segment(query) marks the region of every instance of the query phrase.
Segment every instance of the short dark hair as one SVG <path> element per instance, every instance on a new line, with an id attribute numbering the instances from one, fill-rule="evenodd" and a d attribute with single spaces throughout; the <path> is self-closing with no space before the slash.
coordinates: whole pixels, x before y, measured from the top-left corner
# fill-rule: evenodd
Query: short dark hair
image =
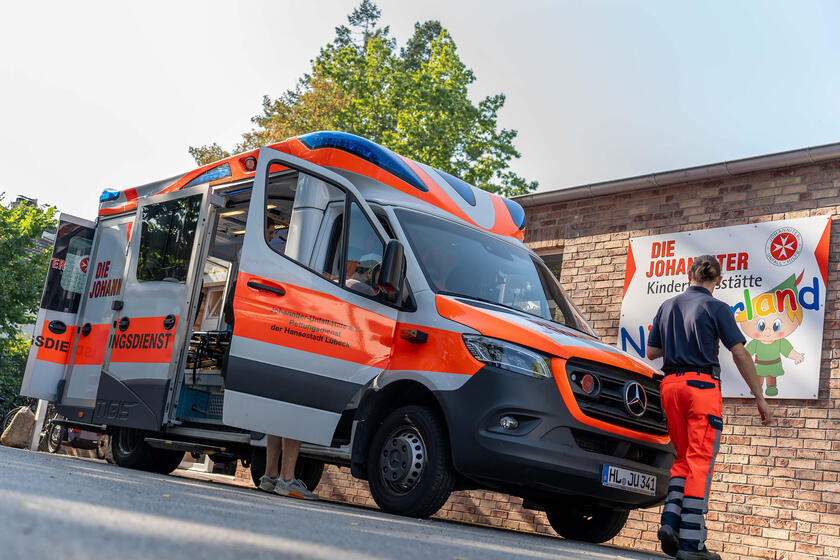
<path id="1" fill-rule="evenodd" d="M 703 283 L 715 280 L 721 275 L 721 265 L 715 256 L 711 255 L 702 255 L 693 261 L 690 268 L 690 278 L 699 283 Z"/>

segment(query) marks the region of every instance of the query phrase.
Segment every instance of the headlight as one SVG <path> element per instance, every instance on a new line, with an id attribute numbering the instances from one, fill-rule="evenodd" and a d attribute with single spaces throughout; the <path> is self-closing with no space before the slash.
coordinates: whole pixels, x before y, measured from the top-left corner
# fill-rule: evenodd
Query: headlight
<path id="1" fill-rule="evenodd" d="M 467 348 L 474 358 L 486 364 L 517 373 L 539 378 L 551 378 L 550 357 L 528 348 L 501 340 L 478 335 L 464 334 L 463 339 Z"/>

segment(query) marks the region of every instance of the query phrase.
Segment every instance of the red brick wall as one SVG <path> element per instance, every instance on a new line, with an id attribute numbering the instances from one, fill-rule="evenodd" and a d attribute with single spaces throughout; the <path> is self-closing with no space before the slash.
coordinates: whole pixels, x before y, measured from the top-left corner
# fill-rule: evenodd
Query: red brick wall
<path id="1" fill-rule="evenodd" d="M 563 247 L 563 267 L 561 281 L 606 342 L 616 345 L 627 247 L 631 237 L 820 215 L 832 215 L 832 226 L 819 401 L 774 400 L 778 421 L 772 428 L 759 425 L 751 399 L 725 399 L 723 439 L 714 477 L 708 522 L 710 547 L 733 559 L 767 558 L 793 560 L 840 558 L 840 347 L 840 312 L 838 260 L 840 239 L 840 160 L 829 163 L 732 177 L 721 180 L 583 199 L 528 209 L 527 243 L 536 250 Z M 649 549 L 658 547 L 655 535 L 659 514 L 659 508 L 634 512 L 624 531 L 613 541 L 618 544 Z"/>
<path id="2" fill-rule="evenodd" d="M 726 399 L 724 405 L 725 429 L 712 490 L 708 521 L 710 549 L 723 552 L 731 560 L 761 559 L 810 560 L 840 557 L 840 371 L 840 301 L 838 297 L 838 250 L 840 246 L 840 217 L 833 218 L 819 401 L 775 401 L 778 419 L 776 427 L 761 427 L 750 399 Z M 832 163 L 728 178 L 724 180 L 597 197 L 526 209 L 529 223 L 526 242 L 535 249 L 563 253 L 562 282 L 606 343 L 616 344 L 627 246 L 631 237 L 817 215 L 838 216 L 840 208 L 840 161 Z M 543 514 L 522 509 L 520 499 L 485 491 L 455 492 L 437 517 L 553 535 Z M 347 469 L 328 468 L 317 491 L 326 498 L 373 506 L 366 483 L 352 478 Z M 635 511 L 614 544 L 657 551 L 658 508 Z"/>

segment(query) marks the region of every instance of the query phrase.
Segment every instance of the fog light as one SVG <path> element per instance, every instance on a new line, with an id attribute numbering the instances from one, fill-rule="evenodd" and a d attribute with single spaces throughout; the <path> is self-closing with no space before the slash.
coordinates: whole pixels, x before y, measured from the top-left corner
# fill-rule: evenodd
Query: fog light
<path id="1" fill-rule="evenodd" d="M 586 394 L 591 395 L 595 394 L 598 390 L 598 380 L 592 374 L 586 373 L 581 379 L 580 384 L 582 389 Z"/>
<path id="2" fill-rule="evenodd" d="M 506 430 L 516 430 L 519 426 L 519 422 L 516 418 L 509 416 L 505 416 L 500 419 L 499 423 L 502 428 Z"/>

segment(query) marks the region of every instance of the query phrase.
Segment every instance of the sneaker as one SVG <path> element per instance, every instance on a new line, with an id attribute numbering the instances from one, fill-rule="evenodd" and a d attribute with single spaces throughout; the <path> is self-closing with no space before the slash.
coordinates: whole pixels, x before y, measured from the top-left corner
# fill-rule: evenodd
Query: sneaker
<path id="1" fill-rule="evenodd" d="M 768 386 L 765 391 L 767 396 L 777 396 L 778 394 L 778 388 L 774 386 Z"/>
<path id="2" fill-rule="evenodd" d="M 676 556 L 679 548 L 679 542 L 677 530 L 670 525 L 664 524 L 659 528 L 657 535 L 661 545 L 662 551 L 669 556 L 674 557 Z"/>
<path id="3" fill-rule="evenodd" d="M 317 500 L 320 498 L 315 494 L 307 489 L 306 485 L 299 479 L 294 479 L 286 480 L 278 478 L 274 491 L 276 493 L 280 495 L 301 499 L 310 500 Z"/>
<path id="4" fill-rule="evenodd" d="M 704 547 L 703 550 L 697 551 L 690 551 L 682 550 L 678 551 L 676 556 L 677 560 L 722 560 L 720 555 L 710 551 Z"/>
<path id="5" fill-rule="evenodd" d="M 278 481 L 280 477 L 274 478 L 267 475 L 263 475 L 260 479 L 259 485 L 259 489 L 268 492 L 274 492 Z"/>

